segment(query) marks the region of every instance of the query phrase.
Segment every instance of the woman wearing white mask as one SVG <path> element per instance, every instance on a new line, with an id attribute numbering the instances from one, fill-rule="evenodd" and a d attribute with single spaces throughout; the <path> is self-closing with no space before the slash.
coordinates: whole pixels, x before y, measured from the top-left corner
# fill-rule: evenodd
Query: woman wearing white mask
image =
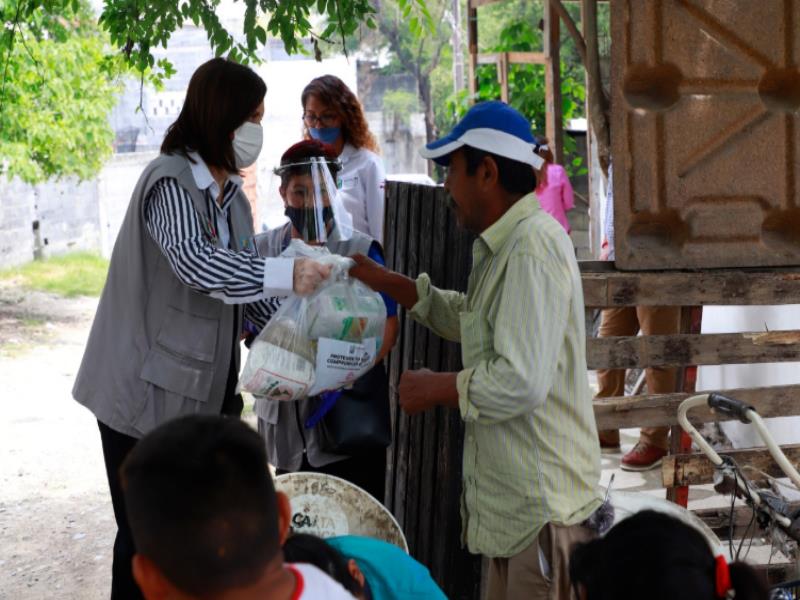
<path id="1" fill-rule="evenodd" d="M 352 215 L 354 229 L 370 236 L 382 244 L 383 238 L 384 214 L 384 192 L 385 172 L 381 158 L 377 155 L 378 145 L 369 129 L 360 103 L 355 95 L 340 78 L 330 75 L 326 75 L 314 79 L 306 86 L 301 95 L 303 110 L 304 136 L 308 139 L 316 139 L 334 147 L 341 166 L 338 183 L 345 209 Z"/>
<path id="2" fill-rule="evenodd" d="M 235 392 L 239 367 L 239 347 L 243 317 L 263 325 L 263 315 L 271 314 L 270 297 L 311 292 L 328 274 L 328 268 L 307 259 L 259 258 L 252 250 L 253 223 L 249 204 L 243 192 L 239 171 L 254 163 L 263 144 L 261 125 L 266 87 L 260 77 L 247 67 L 219 58 L 204 63 L 192 76 L 181 113 L 165 135 L 160 155 L 146 167 L 136 186 L 113 250 L 107 279 L 72 393 L 76 400 L 92 411 L 98 422 L 114 512 L 118 528 L 114 551 L 111 599 L 142 597 L 130 573 L 134 549 L 124 509 L 118 469 L 138 439 L 165 421 L 187 414 L 225 414 L 239 418 L 243 401 Z"/>

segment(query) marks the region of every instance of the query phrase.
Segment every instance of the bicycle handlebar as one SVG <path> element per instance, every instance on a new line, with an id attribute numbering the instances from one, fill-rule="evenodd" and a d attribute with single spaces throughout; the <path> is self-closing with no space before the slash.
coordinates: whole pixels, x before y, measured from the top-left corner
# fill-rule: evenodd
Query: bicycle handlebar
<path id="1" fill-rule="evenodd" d="M 714 409 L 737 418 L 742 422 L 754 426 L 769 451 L 781 469 L 800 490 L 800 474 L 787 458 L 766 427 L 763 420 L 757 412 L 754 407 L 738 400 L 730 398 L 718 393 L 707 393 L 689 397 L 679 405 L 678 414 L 678 420 L 682 428 L 691 436 L 693 440 L 714 465 L 718 467 L 722 466 L 723 460 L 698 431 L 689 421 L 687 415 L 688 410 L 705 404 Z M 762 500 L 750 489 L 740 482 L 739 487 L 758 507 Z M 784 515 L 781 520 L 788 520 Z"/>
<path id="2" fill-rule="evenodd" d="M 707 402 L 708 406 L 717 411 L 736 418 L 741 422 L 746 424 L 750 424 L 751 420 L 746 412 L 750 410 L 755 412 L 755 408 L 751 405 L 745 403 L 739 400 L 725 396 L 719 393 L 709 393 Z"/>

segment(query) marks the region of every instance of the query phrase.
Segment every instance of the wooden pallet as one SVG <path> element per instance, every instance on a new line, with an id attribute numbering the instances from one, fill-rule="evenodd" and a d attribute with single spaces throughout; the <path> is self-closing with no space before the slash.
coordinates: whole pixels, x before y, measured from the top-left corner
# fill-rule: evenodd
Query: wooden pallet
<path id="1" fill-rule="evenodd" d="M 800 361 L 800 330 L 725 334 L 704 334 L 689 332 L 687 315 L 693 307 L 712 305 L 761 305 L 800 304 L 800 268 L 687 271 L 620 272 L 609 262 L 587 261 L 581 263 L 586 308 L 677 305 L 685 307 L 681 333 L 673 335 L 596 338 L 587 339 L 587 362 L 590 369 L 665 367 L 687 368 L 699 365 L 745 364 Z M 653 394 L 595 399 L 595 413 L 599 430 L 652 426 L 672 426 L 674 440 L 680 442 L 677 414 L 679 403 L 692 394 L 693 386 L 679 386 L 683 391 L 670 394 Z M 685 450 L 672 453 L 663 460 L 662 482 L 670 498 L 684 504 L 688 494 L 677 494 L 675 490 L 686 490 L 687 486 L 712 483 L 714 467 L 704 455 Z M 763 417 L 800 416 L 800 385 L 717 390 L 753 405 Z M 751 466 L 772 475 L 783 475 L 765 448 L 726 452 L 742 466 Z M 690 415 L 697 424 L 730 419 L 706 409 L 696 409 Z M 712 528 L 724 534 L 719 511 L 697 512 Z M 800 445 L 783 448 L 790 460 L 800 464 Z M 737 520 L 735 532 L 742 533 L 741 524 Z"/>

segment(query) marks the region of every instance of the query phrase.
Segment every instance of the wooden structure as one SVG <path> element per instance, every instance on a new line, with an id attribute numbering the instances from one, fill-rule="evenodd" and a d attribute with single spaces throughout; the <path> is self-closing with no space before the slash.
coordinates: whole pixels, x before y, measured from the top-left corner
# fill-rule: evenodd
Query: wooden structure
<path id="1" fill-rule="evenodd" d="M 407 369 L 457 370 L 461 367 L 459 346 L 442 340 L 402 315 L 400 337 L 389 358 L 394 431 L 387 478 L 387 504 L 405 531 L 413 555 L 427 565 L 450 599 L 477 600 L 480 586 L 480 559 L 461 549 L 460 503 L 463 428 L 458 412 L 441 409 L 410 418 L 401 412 L 397 404 L 397 389 L 400 373 Z M 800 304 L 800 269 L 780 269 L 661 272 L 618 272 L 611 263 L 583 262 L 582 270 L 585 304 L 590 307 L 680 304 L 684 306 Z M 440 287 L 464 290 L 471 263 L 471 236 L 457 227 L 447 211 L 443 189 L 389 181 L 387 185 L 386 220 L 386 250 L 388 267 L 413 277 L 426 271 Z M 800 331 L 710 335 L 691 333 L 687 322 L 683 333 L 675 335 L 586 340 L 589 369 L 712 364 L 800 361 Z M 689 395 L 688 391 L 680 393 L 597 399 L 594 411 L 599 429 L 651 426 L 677 426 L 677 405 Z M 800 415 L 800 385 L 725 391 L 730 395 L 750 403 L 765 417 Z M 712 482 L 713 468 L 704 456 L 683 452 L 664 459 L 663 482 L 666 489 Z M 765 449 L 729 452 L 742 465 L 753 465 L 764 471 L 778 473 Z M 722 512 L 707 510 L 699 513 L 713 527 L 722 533 Z M 698 410 L 691 415 L 698 422 L 718 421 L 727 417 Z M 786 448 L 789 458 L 800 461 L 800 446 Z"/>
<path id="2" fill-rule="evenodd" d="M 645 272 L 619 272 L 610 263 L 586 262 L 581 265 L 586 307 L 596 308 L 669 304 L 685 306 L 681 333 L 674 335 L 598 338 L 587 340 L 587 362 L 589 369 L 665 367 L 693 368 L 699 365 L 744 364 L 800 361 L 800 330 L 722 334 L 699 334 L 699 330 L 690 331 L 686 317 L 698 311 L 695 307 L 707 305 L 757 305 L 800 304 L 800 268 Z M 691 445 L 677 423 L 678 404 L 693 393 L 693 379 L 684 376 L 680 393 L 644 395 L 597 399 L 594 404 L 598 430 L 650 426 L 672 426 L 672 453 L 663 460 L 662 481 L 669 498 L 685 506 L 688 499 L 688 486 L 713 483 L 715 469 L 705 455 L 691 452 Z M 752 404 L 763 417 L 800 416 L 800 385 L 781 386 L 717 391 Z M 725 451 L 741 466 L 751 466 L 772 476 L 784 476 L 765 448 Z M 728 535 L 729 511 L 706 510 L 697 512 L 724 540 Z M 751 512 L 742 507 L 734 519 L 734 540 L 745 535 Z M 693 422 L 704 423 L 731 419 L 706 409 L 691 412 Z M 784 447 L 790 461 L 800 462 L 800 446 Z"/>
<path id="3" fill-rule="evenodd" d="M 393 419 L 393 443 L 388 453 L 386 506 L 392 511 L 405 533 L 411 554 L 428 567 L 448 597 L 453 600 L 471 600 L 479 598 L 481 559 L 461 548 L 460 494 L 461 490 L 463 425 L 458 412 L 441 408 L 410 418 L 401 411 L 397 403 L 397 387 L 401 373 L 408 369 L 428 368 L 437 371 L 455 371 L 461 369 L 460 345 L 442 340 L 401 313 L 400 336 L 389 357 L 390 394 Z M 389 268 L 413 277 L 423 272 L 429 273 L 436 284 L 445 288 L 465 291 L 470 266 L 472 236 L 457 227 L 448 211 L 442 188 L 388 182 L 386 187 L 385 240 L 386 263 Z"/>

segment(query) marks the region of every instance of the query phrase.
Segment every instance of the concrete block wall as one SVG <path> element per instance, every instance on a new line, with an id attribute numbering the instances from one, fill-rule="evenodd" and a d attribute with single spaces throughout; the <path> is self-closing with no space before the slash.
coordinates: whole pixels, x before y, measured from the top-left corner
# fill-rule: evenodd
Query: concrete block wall
<path id="1" fill-rule="evenodd" d="M 112 249 L 126 212 L 135 185 L 145 166 L 158 155 L 157 151 L 117 154 L 105 165 L 98 178 L 98 220 L 100 229 L 99 250 L 103 256 L 110 257 Z"/>
<path id="2" fill-rule="evenodd" d="M 0 178 L 0 267 L 13 266 L 32 260 L 34 250 L 32 224 L 35 219 L 34 212 L 34 188 L 25 184 L 18 179 L 8 181 Z"/>
<path id="3" fill-rule="evenodd" d="M 82 182 L 69 178 L 44 183 L 34 186 L 34 201 L 33 212 L 34 218 L 39 224 L 40 238 L 45 256 L 64 253 L 69 251 L 98 249 L 99 244 L 98 197 L 98 186 L 95 180 Z"/>
<path id="4" fill-rule="evenodd" d="M 60 254 L 75 250 L 97 250 L 104 256 L 109 257 L 129 203 L 130 196 L 145 165 L 156 156 L 156 152 L 115 154 L 95 180 L 83 182 L 68 178 L 56 180 L 33 186 L 16 179 L 10 181 L 0 178 L 0 269 L 27 263 L 35 258 L 37 240 L 33 223 L 39 223 L 38 241 L 44 256 Z"/>

